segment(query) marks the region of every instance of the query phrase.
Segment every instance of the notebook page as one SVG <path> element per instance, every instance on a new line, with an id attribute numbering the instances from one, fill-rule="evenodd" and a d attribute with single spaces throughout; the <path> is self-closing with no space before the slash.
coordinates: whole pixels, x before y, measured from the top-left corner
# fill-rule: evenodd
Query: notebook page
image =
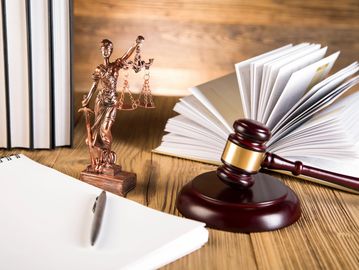
<path id="1" fill-rule="evenodd" d="M 151 259 L 148 254 L 161 251 L 162 256 L 156 260 L 154 268 L 160 266 L 170 258 L 178 258 L 201 246 L 207 241 L 208 233 L 203 227 L 203 223 L 197 222 L 163 213 L 146 207 L 121 197 L 108 193 L 104 219 L 99 240 L 94 247 L 90 247 L 90 232 L 93 215 L 92 208 L 95 197 L 100 193 L 99 189 L 67 176 L 45 166 L 39 164 L 21 155 L 19 159 L 14 157 L 12 161 L 3 160 L 0 164 L 2 195 L 0 199 L 0 214 L 7 222 L 3 224 L 0 234 L 0 247 L 2 252 L 0 258 L 0 265 L 8 270 L 17 269 L 67 269 L 71 270 L 84 269 L 121 269 L 139 260 L 146 259 Z M 200 235 L 197 235 L 197 242 L 189 241 L 183 244 L 181 237 L 198 229 L 202 228 Z M 165 245 L 177 242 L 178 250 L 167 251 L 162 249 Z"/>

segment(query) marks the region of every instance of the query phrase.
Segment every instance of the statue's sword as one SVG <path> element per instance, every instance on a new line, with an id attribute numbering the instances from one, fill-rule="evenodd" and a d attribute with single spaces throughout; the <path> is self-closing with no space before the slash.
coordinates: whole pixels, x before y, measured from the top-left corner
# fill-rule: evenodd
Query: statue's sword
<path id="1" fill-rule="evenodd" d="M 93 148 L 94 148 L 92 139 L 93 141 L 91 126 L 90 118 L 90 114 L 94 112 L 89 108 L 87 107 L 83 107 L 79 109 L 79 112 L 83 112 L 85 117 L 86 126 L 87 134 L 87 143 L 89 148 L 89 152 L 92 166 L 95 166 L 95 158 L 93 152 Z"/>

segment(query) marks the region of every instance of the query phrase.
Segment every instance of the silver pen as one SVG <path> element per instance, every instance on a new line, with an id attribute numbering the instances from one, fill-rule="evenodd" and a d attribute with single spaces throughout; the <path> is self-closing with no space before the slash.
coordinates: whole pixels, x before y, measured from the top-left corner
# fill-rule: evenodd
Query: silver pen
<path id="1" fill-rule="evenodd" d="M 91 245 L 93 246 L 95 243 L 98 237 L 101 227 L 103 219 L 106 203 L 106 192 L 102 191 L 100 195 L 96 198 L 92 211 L 93 211 L 94 215 L 91 231 Z"/>

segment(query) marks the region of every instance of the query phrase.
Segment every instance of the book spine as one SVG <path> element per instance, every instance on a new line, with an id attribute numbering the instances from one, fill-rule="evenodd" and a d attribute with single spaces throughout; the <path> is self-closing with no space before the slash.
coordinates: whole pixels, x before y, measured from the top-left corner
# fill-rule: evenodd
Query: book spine
<path id="1" fill-rule="evenodd" d="M 34 149 L 34 121 L 33 102 L 33 97 L 32 76 L 33 78 L 32 69 L 32 54 L 31 33 L 31 25 L 30 4 L 31 6 L 30 0 L 26 0 L 25 6 L 26 10 L 26 36 L 27 40 L 28 70 L 28 76 L 29 98 L 29 147 L 30 149 Z"/>
<path id="2" fill-rule="evenodd" d="M 2 12 L 2 17 L 3 37 L 2 35 L 3 40 L 3 44 L 4 64 L 4 68 L 5 88 L 6 108 L 6 112 L 7 140 L 7 149 L 11 149 L 11 132 L 10 111 L 10 105 L 9 84 L 8 63 L 8 58 L 7 37 L 7 30 L 6 9 L 6 5 L 5 0 L 1 0 Z"/>
<path id="3" fill-rule="evenodd" d="M 53 18 L 52 14 L 53 10 L 52 5 L 52 0 L 48 0 L 48 16 L 49 16 L 48 20 L 49 24 L 48 28 L 49 46 L 49 74 L 49 102 L 50 102 L 49 106 L 50 110 L 49 111 L 50 127 L 49 131 L 50 141 L 50 148 L 53 149 L 55 148 L 55 117 L 54 113 L 55 109 L 54 110 L 55 105 L 54 96 L 54 68 L 53 57 L 54 59 L 53 52 Z"/>
<path id="4" fill-rule="evenodd" d="M 26 2 L 21 0 L 11 1 L 13 0 L 5 0 L 6 15 L 7 55 L 7 66 L 8 86 L 11 128 L 11 143 L 10 147 L 25 148 L 30 148 L 30 135 L 29 106 L 30 108 L 29 100 L 28 57 L 27 20 L 26 15 Z"/>
<path id="5" fill-rule="evenodd" d="M 73 0 L 69 0 L 69 31 L 70 35 L 69 39 L 70 45 L 70 93 L 70 106 L 71 110 L 70 117 L 70 147 L 73 147 L 74 133 L 74 90 L 73 69 L 73 65 L 74 67 L 73 59 L 74 45 L 74 41 L 73 37 L 74 37 L 73 33 L 74 31 L 73 26 L 74 28 L 73 19 L 74 14 L 73 5 Z"/>

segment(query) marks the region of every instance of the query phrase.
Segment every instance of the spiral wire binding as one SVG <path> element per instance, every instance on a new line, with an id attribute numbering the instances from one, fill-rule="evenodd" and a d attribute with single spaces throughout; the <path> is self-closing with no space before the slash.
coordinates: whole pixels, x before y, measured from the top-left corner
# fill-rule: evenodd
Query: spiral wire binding
<path id="1" fill-rule="evenodd" d="M 12 155 L 0 157 L 0 163 L 2 163 L 6 161 L 10 161 L 16 158 L 17 159 L 21 158 L 22 157 L 18 154 L 13 154 L 15 155 Z"/>

